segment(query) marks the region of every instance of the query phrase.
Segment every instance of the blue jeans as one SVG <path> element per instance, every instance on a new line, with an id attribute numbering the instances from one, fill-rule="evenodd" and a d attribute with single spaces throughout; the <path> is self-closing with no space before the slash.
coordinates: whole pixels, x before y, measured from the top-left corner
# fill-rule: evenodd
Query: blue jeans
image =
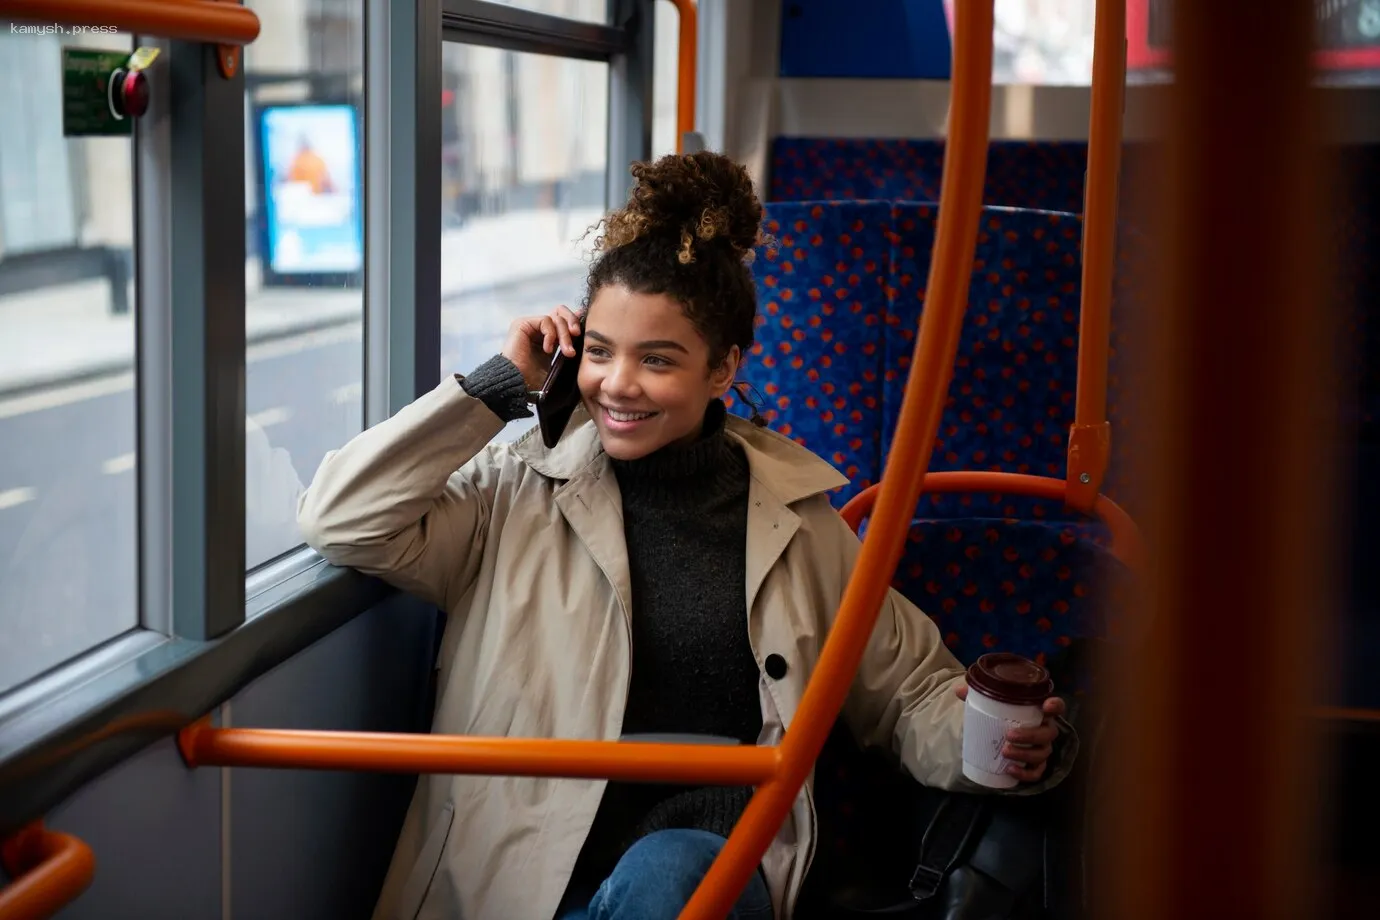
<path id="1" fill-rule="evenodd" d="M 676 920 L 726 842 L 725 838 L 711 832 L 691 829 L 672 829 L 653 833 L 639 840 L 621 858 L 610 875 L 585 904 L 587 893 L 569 892 L 557 913 L 557 920 Z M 769 920 L 773 915 L 769 891 L 759 870 L 754 874 L 726 920 Z"/>

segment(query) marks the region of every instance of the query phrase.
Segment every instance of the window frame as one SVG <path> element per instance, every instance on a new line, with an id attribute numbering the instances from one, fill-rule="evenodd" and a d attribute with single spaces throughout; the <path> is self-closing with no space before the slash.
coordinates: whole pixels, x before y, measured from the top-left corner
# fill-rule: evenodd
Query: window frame
<path id="1" fill-rule="evenodd" d="M 483 0 L 442 0 L 442 41 L 480 45 L 513 51 L 608 62 L 628 50 L 633 34 L 622 26 L 619 16 L 623 5 L 615 0 L 610 4 L 614 25 L 585 22 Z"/>
<path id="2" fill-rule="evenodd" d="M 136 290 L 139 304 L 136 361 L 139 626 L 0 694 L 0 837 L 41 816 L 120 762 L 215 710 L 265 673 L 398 592 L 376 579 L 333 566 L 304 546 L 245 572 L 245 203 L 242 185 L 222 178 L 245 173 L 245 77 L 221 78 L 211 46 L 139 37 L 138 44 L 160 46 L 166 63 L 135 133 Z M 363 424 L 373 426 L 439 383 L 440 375 L 440 113 L 442 40 L 458 40 L 513 50 L 605 61 L 610 65 L 608 200 L 622 200 L 628 189 L 627 162 L 649 155 L 651 135 L 652 0 L 610 0 L 610 25 L 591 24 L 475 0 L 363 1 L 365 57 L 365 231 Z"/>

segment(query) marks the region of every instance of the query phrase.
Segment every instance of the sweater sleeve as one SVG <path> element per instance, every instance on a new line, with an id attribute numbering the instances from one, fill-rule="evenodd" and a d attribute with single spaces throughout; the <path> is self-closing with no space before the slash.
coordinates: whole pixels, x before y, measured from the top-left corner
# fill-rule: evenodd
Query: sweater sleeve
<path id="1" fill-rule="evenodd" d="M 527 406 L 527 389 L 521 373 L 514 363 L 499 353 L 478 366 L 467 376 L 456 375 L 460 385 L 468 395 L 480 400 L 504 422 L 533 416 Z"/>

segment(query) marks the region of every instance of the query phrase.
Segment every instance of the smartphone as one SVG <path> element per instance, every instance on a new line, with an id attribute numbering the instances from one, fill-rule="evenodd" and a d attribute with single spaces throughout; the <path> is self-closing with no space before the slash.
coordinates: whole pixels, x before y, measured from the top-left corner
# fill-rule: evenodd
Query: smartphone
<path id="1" fill-rule="evenodd" d="M 554 447 L 560 439 L 581 399 L 578 387 L 578 369 L 582 351 L 583 336 L 572 336 L 572 344 L 576 354 L 569 356 L 558 346 L 547 376 L 535 399 L 536 413 L 544 444 L 549 449 Z"/>

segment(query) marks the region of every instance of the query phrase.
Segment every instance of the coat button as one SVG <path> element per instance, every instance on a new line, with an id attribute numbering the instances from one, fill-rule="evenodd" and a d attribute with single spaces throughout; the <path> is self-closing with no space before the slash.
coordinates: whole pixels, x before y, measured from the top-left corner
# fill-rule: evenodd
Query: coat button
<path id="1" fill-rule="evenodd" d="M 788 666 L 785 657 L 774 653 L 767 656 L 765 660 L 765 669 L 768 676 L 774 680 L 779 680 L 785 677 L 788 670 Z"/>

